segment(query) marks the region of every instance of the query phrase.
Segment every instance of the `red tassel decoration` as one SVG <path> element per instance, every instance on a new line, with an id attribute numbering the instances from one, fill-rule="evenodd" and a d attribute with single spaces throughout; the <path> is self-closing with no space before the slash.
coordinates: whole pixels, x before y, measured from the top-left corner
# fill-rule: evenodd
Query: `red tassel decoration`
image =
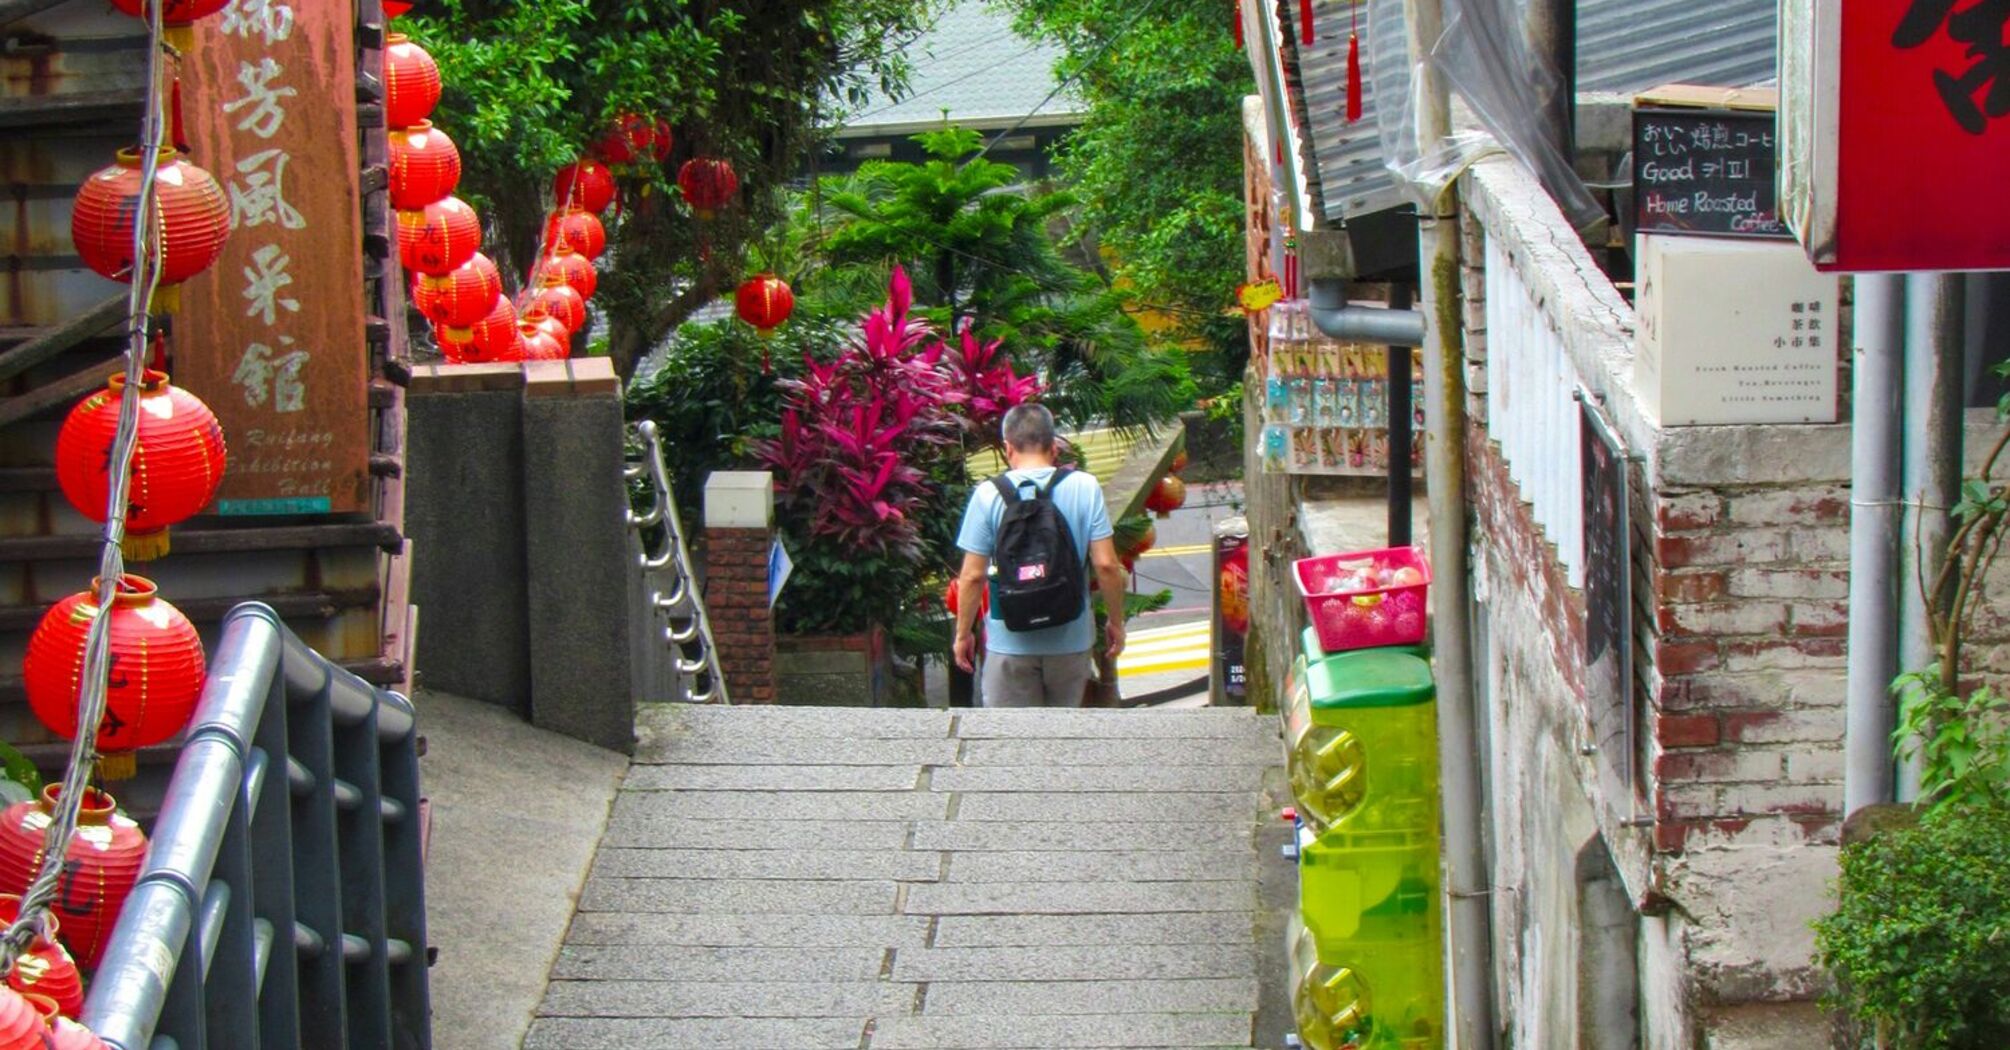
<path id="1" fill-rule="evenodd" d="M 185 130 L 183 110 L 183 99 L 180 80 L 177 73 L 171 84 L 170 109 L 170 141 L 180 152 L 189 153 L 190 149 Z"/>
<path id="2" fill-rule="evenodd" d="M 1359 57 L 1358 34 L 1350 34 L 1348 49 L 1346 118 L 1349 123 L 1357 122 L 1363 115 L 1362 80 Z"/>
<path id="3" fill-rule="evenodd" d="M 1240 0 L 1237 1 L 1235 8 L 1232 29 L 1234 44 L 1238 50 L 1244 49 L 1244 38 L 1243 13 Z"/>
<path id="4" fill-rule="evenodd" d="M 1302 35 L 1301 44 L 1308 45 L 1313 43 L 1315 39 L 1314 24 L 1313 0 L 1300 0 L 1300 9 L 1302 25 Z"/>

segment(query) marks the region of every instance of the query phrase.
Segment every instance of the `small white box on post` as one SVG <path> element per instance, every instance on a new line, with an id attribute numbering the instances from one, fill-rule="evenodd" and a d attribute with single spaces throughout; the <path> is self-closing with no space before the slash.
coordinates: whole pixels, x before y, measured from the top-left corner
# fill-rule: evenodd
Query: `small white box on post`
<path id="1" fill-rule="evenodd" d="M 707 528 L 767 529 L 772 526 L 774 511 L 773 476 L 767 471 L 720 471 L 708 475 L 704 491 L 704 523 Z"/>
<path id="2" fill-rule="evenodd" d="M 1663 426 L 1720 424 L 1833 423 L 1837 418 L 1841 339 L 1838 278 L 1818 273 L 1794 242 L 1720 239 L 1642 234 L 1637 238 L 1638 324 L 1634 384 L 1643 402 Z"/>

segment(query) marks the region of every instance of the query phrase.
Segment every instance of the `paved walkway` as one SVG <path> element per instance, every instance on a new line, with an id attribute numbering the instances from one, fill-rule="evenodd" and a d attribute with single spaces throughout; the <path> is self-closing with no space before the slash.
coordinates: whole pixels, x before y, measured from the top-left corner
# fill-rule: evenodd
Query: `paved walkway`
<path id="1" fill-rule="evenodd" d="M 814 708 L 660 708 L 644 709 L 638 755 L 626 778 L 525 1048 L 892 1050 L 907 1048 L 1274 1047 L 1275 985 L 1275 933 L 1264 888 L 1280 751 L 1274 719 L 1244 711 L 923 711 Z"/>

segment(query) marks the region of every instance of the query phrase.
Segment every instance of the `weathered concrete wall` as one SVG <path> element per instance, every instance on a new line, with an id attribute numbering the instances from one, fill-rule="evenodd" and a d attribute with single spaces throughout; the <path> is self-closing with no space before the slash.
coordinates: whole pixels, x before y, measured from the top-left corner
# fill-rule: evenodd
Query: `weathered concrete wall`
<path id="1" fill-rule="evenodd" d="M 1638 910 L 1638 975 L 1643 1046 L 1806 1046 L 1821 980 L 1807 923 L 1827 910 L 1839 815 L 1847 545 L 1846 426 L 1660 427 L 1630 390 L 1633 315 L 1529 177 L 1510 162 L 1487 162 L 1466 179 L 1464 314 L 1474 426 L 1468 438 L 1476 593 L 1485 627 L 1491 741 L 1497 960 L 1504 1011 L 1518 1045 L 1588 1046 L 1583 1034 L 1558 1032 L 1598 979 L 1578 958 L 1586 907 L 1564 855 L 1603 840 Z M 1584 593 L 1569 584 L 1557 547 L 1526 501 L 1557 496 L 1526 491 L 1514 478 L 1575 486 L 1568 473 L 1513 470 L 1495 434 L 1529 421 L 1487 413 L 1542 411 L 1540 399 L 1489 396 L 1489 355 L 1536 353 L 1541 345 L 1596 396 L 1634 456 L 1634 577 L 1641 778 L 1639 798 L 1600 785 L 1584 694 Z M 1537 324 L 1487 302 L 1486 260 L 1515 269 L 1511 286 L 1537 305 Z M 1488 316 L 1515 316 L 1519 324 L 1490 333 Z"/>

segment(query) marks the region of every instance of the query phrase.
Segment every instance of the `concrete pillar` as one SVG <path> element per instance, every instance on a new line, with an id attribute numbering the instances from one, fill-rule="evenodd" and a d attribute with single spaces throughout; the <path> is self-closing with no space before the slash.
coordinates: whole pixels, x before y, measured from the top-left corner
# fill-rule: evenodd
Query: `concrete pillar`
<path id="1" fill-rule="evenodd" d="M 622 752 L 632 751 L 634 739 L 634 620 L 650 618 L 648 610 L 632 600 L 637 567 L 632 553 L 623 467 L 624 420 L 619 381 L 608 357 L 526 363 L 524 367 L 522 462 L 531 684 L 532 724 Z"/>
<path id="2" fill-rule="evenodd" d="M 766 472 L 714 472 L 706 481 L 704 499 L 705 553 L 706 568 L 704 598 L 729 698 L 736 704 L 773 704 L 776 699 L 774 619 L 768 596 L 771 551 L 774 543 L 772 475 Z"/>
<path id="3" fill-rule="evenodd" d="M 504 706 L 528 720 L 531 688 L 529 625 L 524 599 L 527 567 L 523 490 L 523 379 L 521 367 L 510 363 L 420 367 L 413 375 L 408 389 L 405 529 L 412 542 L 411 602 L 422 612 L 416 660 L 418 686 Z"/>
<path id="4" fill-rule="evenodd" d="M 623 479 L 623 423 L 619 381 L 605 357 L 553 362 L 421 366 L 409 384 L 406 529 L 413 546 L 413 600 L 423 620 L 417 659 L 420 686 L 505 706 L 535 725 L 622 752 L 632 749 L 637 662 L 632 641 L 650 612 L 635 594 L 636 560 Z"/>

